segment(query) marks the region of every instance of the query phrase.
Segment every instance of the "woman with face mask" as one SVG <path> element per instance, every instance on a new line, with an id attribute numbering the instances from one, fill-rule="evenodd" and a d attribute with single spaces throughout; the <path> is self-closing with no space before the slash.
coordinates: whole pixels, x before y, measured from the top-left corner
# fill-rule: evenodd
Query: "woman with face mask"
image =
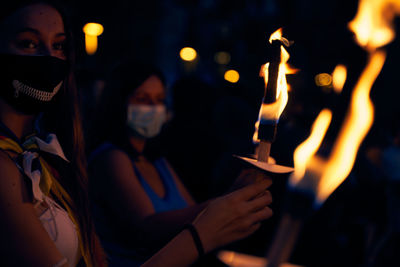
<path id="1" fill-rule="evenodd" d="M 238 191 L 226 196 L 201 203 L 196 203 L 169 163 L 156 148 L 157 138 L 168 118 L 166 103 L 167 92 L 163 75 L 155 66 L 127 59 L 112 70 L 99 106 L 99 112 L 94 115 L 98 120 L 92 132 L 88 136 L 92 143 L 89 165 L 90 195 L 93 202 L 93 214 L 97 231 L 110 260 L 110 266 L 137 266 L 141 264 L 170 240 L 179 233 L 187 235 L 187 231 L 181 231 L 187 223 L 193 223 L 200 236 L 197 249 L 196 257 L 203 254 L 203 247 L 208 247 L 206 253 L 219 246 L 214 244 L 209 246 L 207 239 L 218 240 L 221 245 L 249 235 L 259 226 L 259 221 L 270 217 L 273 213 L 267 206 L 271 201 L 270 193 L 266 190 L 256 202 L 263 203 L 254 210 L 248 210 L 238 218 L 236 209 L 250 203 L 248 198 L 238 205 L 229 205 L 230 197 L 240 197 L 243 193 Z M 192 257 L 183 250 L 172 252 L 167 256 L 162 249 L 160 253 L 177 264 L 181 258 Z M 263 191 L 271 184 L 271 179 L 266 179 L 260 184 L 251 185 L 259 188 L 264 186 Z M 193 240 L 189 235 L 187 249 L 193 248 Z M 210 224 L 202 225 L 196 223 L 203 219 Z M 242 223 L 250 218 L 251 223 L 244 226 Z M 224 236 L 220 235 L 223 228 Z M 197 217 L 203 211 L 203 216 Z M 224 225 L 217 226 L 218 222 Z"/>
<path id="2" fill-rule="evenodd" d="M 103 254 L 96 237 L 89 213 L 86 184 L 85 159 L 83 151 L 83 139 L 78 111 L 77 92 L 73 81 L 73 46 L 68 24 L 63 9 L 52 1 L 20 1 L 16 0 L 3 5 L 0 11 L 0 60 L 2 64 L 0 79 L 0 210 L 1 217 L 0 230 L 0 253 L 2 266 L 101 266 L 105 261 L 98 257 Z"/>

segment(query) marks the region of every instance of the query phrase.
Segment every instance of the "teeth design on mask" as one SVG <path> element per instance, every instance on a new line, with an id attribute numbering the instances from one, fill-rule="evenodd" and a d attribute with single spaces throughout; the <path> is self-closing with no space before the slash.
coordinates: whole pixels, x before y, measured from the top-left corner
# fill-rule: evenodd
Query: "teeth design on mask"
<path id="1" fill-rule="evenodd" d="M 12 84 L 15 90 L 15 97 L 19 97 L 19 92 L 21 92 L 37 100 L 46 102 L 50 101 L 59 90 L 61 88 L 63 81 L 62 81 L 54 88 L 52 92 L 48 92 L 39 90 L 29 86 L 17 80 L 12 80 Z"/>

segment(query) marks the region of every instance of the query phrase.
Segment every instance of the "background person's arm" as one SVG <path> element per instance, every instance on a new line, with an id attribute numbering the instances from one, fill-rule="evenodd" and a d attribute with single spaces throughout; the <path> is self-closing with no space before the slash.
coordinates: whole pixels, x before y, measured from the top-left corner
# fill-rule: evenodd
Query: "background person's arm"
<path id="1" fill-rule="evenodd" d="M 264 180 L 248 186 L 227 195 L 216 199 L 209 203 L 206 209 L 197 217 L 193 223 L 199 234 L 205 252 L 207 253 L 219 247 L 240 239 L 244 238 L 255 232 L 260 226 L 260 222 L 272 216 L 272 210 L 266 206 L 273 202 L 270 193 L 266 190 L 272 182 L 268 180 Z M 196 261 L 198 257 L 198 253 L 193 238 L 188 230 L 184 230 L 157 253 L 142 265 L 142 267 L 148 267 L 163 266 L 167 267 L 188 266 Z"/>
<path id="2" fill-rule="evenodd" d="M 189 207 L 173 211 L 158 213 L 155 212 L 152 202 L 143 188 L 133 168 L 131 160 L 125 152 L 115 149 L 99 155 L 91 162 L 89 170 L 90 170 L 91 187 L 95 187 L 95 190 L 106 204 L 106 208 L 116 216 L 120 222 L 124 222 L 126 234 L 130 234 L 132 239 L 138 242 L 145 242 L 149 247 L 161 246 L 170 240 L 181 230 L 185 223 L 193 221 L 196 217 L 207 205 L 208 201 L 203 203 L 190 205 Z M 130 228 L 133 232 L 127 232 Z"/>

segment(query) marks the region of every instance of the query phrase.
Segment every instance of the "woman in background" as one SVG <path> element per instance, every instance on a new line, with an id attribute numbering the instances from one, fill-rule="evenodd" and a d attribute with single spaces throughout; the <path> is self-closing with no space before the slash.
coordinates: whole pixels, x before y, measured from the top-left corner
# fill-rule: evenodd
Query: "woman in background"
<path id="1" fill-rule="evenodd" d="M 106 87 L 97 114 L 98 122 L 89 136 L 94 145 L 90 146 L 92 152 L 89 162 L 90 194 L 93 201 L 93 212 L 97 231 L 110 258 L 110 265 L 117 266 L 139 265 L 164 245 L 183 229 L 184 225 L 193 221 L 206 207 L 216 213 L 205 218 L 211 224 L 217 223 L 219 216 L 226 217 L 228 226 L 230 219 L 235 217 L 236 211 L 240 206 L 226 205 L 230 197 L 226 196 L 197 204 L 169 163 L 152 143 L 159 134 L 168 117 L 167 109 L 165 104 L 167 95 L 164 77 L 156 67 L 141 62 L 126 60 L 117 66 L 106 81 Z M 242 230 L 242 238 L 253 232 L 259 221 L 270 217 L 273 213 L 266 205 L 271 203 L 271 195 L 267 191 L 257 200 L 265 204 L 257 210 L 248 210 L 246 215 L 238 219 L 237 223 L 247 220 L 246 216 L 258 218 Z M 206 234 L 217 237 L 220 233 L 212 233 L 216 228 L 207 228 Z M 229 234 L 233 242 L 236 229 Z M 251 175 L 249 171 L 243 173 L 243 178 Z M 241 190 L 232 194 L 240 198 Z M 217 203 L 221 203 L 222 207 L 216 211 Z M 271 180 L 266 178 L 267 187 L 271 184 Z M 172 257 L 183 256 L 180 254 Z"/>

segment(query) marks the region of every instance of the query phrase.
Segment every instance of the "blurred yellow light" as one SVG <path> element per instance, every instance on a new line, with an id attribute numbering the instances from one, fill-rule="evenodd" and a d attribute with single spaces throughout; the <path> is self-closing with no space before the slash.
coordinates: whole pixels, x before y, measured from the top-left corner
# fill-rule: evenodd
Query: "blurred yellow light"
<path id="1" fill-rule="evenodd" d="M 97 36 L 101 35 L 103 33 L 104 29 L 102 25 L 98 23 L 88 23 L 83 27 L 83 31 L 85 34 L 85 47 L 87 54 L 92 55 L 97 51 L 98 43 L 98 38 Z"/>
<path id="2" fill-rule="evenodd" d="M 182 60 L 188 61 L 192 61 L 196 59 L 197 55 L 197 54 L 196 50 L 190 47 L 185 47 L 180 50 L 180 56 Z"/>
<path id="3" fill-rule="evenodd" d="M 332 81 L 332 76 L 330 74 L 326 73 L 320 73 L 315 76 L 315 81 L 316 85 L 321 87 L 323 86 L 327 86 L 331 85 Z"/>
<path id="4" fill-rule="evenodd" d="M 228 52 L 220 51 L 222 52 L 217 52 L 214 57 L 214 60 L 218 63 L 222 65 L 225 65 L 229 63 L 231 59 L 231 57 L 229 53 Z"/>
<path id="5" fill-rule="evenodd" d="M 235 70 L 229 70 L 227 71 L 226 71 L 224 75 L 224 79 L 232 83 L 237 83 L 240 77 L 239 73 Z"/>
<path id="6" fill-rule="evenodd" d="M 87 23 L 83 28 L 83 30 L 86 35 L 97 36 L 101 35 L 103 33 L 104 29 L 102 25 L 98 23 Z"/>
<path id="7" fill-rule="evenodd" d="M 334 70 L 332 74 L 333 79 L 332 83 L 334 90 L 336 93 L 340 93 L 342 90 L 346 80 L 347 74 L 347 68 L 343 65 L 337 65 Z"/>

